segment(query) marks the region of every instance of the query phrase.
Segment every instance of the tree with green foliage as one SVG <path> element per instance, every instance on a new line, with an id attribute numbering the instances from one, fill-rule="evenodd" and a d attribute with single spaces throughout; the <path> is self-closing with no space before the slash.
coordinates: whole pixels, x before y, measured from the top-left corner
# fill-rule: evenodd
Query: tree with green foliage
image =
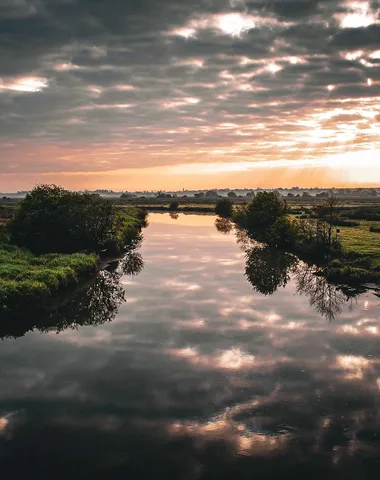
<path id="1" fill-rule="evenodd" d="M 222 217 L 231 217 L 233 213 L 233 205 L 231 201 L 227 198 L 223 198 L 217 201 L 215 209 L 216 214 Z"/>
<path id="2" fill-rule="evenodd" d="M 11 242 L 21 247 L 25 247 L 38 254 L 54 252 L 58 253 L 89 252 L 97 252 L 103 250 L 111 242 L 116 243 L 121 247 L 124 242 L 128 240 L 123 219 L 110 202 L 96 194 L 71 192 L 55 185 L 40 185 L 30 192 L 20 204 L 15 216 L 9 225 Z"/>
<path id="3" fill-rule="evenodd" d="M 266 244 L 279 247 L 290 246 L 294 241 L 294 234 L 292 221 L 286 217 L 287 211 L 287 205 L 284 199 L 280 197 L 274 192 L 259 192 L 254 195 L 252 200 L 244 210 L 244 214 L 243 225 L 255 239 Z"/>

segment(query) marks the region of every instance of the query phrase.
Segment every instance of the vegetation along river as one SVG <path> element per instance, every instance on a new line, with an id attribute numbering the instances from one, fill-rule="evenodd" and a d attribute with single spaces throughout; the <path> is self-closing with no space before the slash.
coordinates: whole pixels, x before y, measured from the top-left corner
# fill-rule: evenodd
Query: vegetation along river
<path id="1" fill-rule="evenodd" d="M 46 318 L 29 319 L 29 327 L 2 326 L 0 350 L 0 462 L 2 478 L 57 479 L 224 479 L 283 478 L 302 479 L 377 479 L 380 465 L 380 300 L 375 291 L 355 292 L 335 288 L 289 254 L 258 249 L 224 222 L 213 216 L 151 214 L 140 251 L 130 254 L 123 264 L 113 264 L 92 283 L 77 292 Z"/>

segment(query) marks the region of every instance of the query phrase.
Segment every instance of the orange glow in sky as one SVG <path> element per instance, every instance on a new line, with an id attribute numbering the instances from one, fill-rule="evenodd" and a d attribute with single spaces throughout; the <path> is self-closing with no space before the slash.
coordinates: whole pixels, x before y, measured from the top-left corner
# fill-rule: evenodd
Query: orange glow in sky
<path id="1" fill-rule="evenodd" d="M 173 0 L 162 0 L 146 11 L 137 9 L 133 24 L 127 29 L 129 11 L 126 5 L 113 12 L 101 0 L 96 11 L 76 10 L 72 1 L 65 4 L 65 18 L 52 7 L 48 19 L 41 1 L 27 7 L 27 2 L 11 2 L 3 13 L 20 32 L 20 39 L 7 41 L 7 58 L 0 65 L 0 192 L 31 189 L 37 183 L 56 183 L 71 189 L 156 190 L 160 189 L 249 188 L 380 185 L 380 49 L 376 39 L 380 29 L 380 9 L 370 0 L 337 0 L 333 2 L 263 2 L 260 8 L 243 0 L 198 4 L 173 8 Z M 34 26 L 38 22 L 52 22 L 43 46 Z M 83 27 L 91 17 L 91 36 Z"/>

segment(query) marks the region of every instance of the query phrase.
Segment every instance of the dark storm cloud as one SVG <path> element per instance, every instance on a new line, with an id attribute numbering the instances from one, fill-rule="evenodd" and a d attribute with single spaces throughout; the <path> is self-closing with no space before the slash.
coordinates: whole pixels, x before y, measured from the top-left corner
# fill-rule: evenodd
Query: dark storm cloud
<path id="1" fill-rule="evenodd" d="M 363 120 L 368 122 L 368 136 L 377 133 L 369 128 L 373 117 L 360 115 L 372 106 L 359 101 L 362 97 L 373 98 L 373 109 L 379 92 L 379 57 L 374 52 L 380 48 L 379 2 L 362 2 L 364 10 L 347 1 L 333 2 L 318 0 L 177 1 L 171 0 L 107 1 L 73 0 L 0 0 L 0 140 L 4 143 L 14 142 L 14 146 L 2 149 L 2 172 L 13 172 L 17 163 L 19 171 L 60 171 L 84 168 L 80 161 L 69 167 L 64 157 L 39 162 L 23 160 L 23 142 L 49 142 L 65 146 L 84 143 L 90 148 L 96 142 L 124 142 L 124 148 L 157 156 L 133 161 L 124 156 L 125 151 L 114 149 L 103 163 L 86 164 L 87 171 L 130 167 L 141 161 L 141 166 L 178 163 L 175 153 L 182 155 L 195 144 L 202 146 L 202 152 L 228 144 L 236 149 L 236 156 L 247 154 L 247 143 L 251 142 L 251 150 L 267 150 L 282 141 L 296 142 L 289 151 L 281 149 L 283 156 L 294 155 L 295 146 L 302 155 L 305 148 L 302 132 L 312 121 L 318 129 L 318 111 L 338 108 L 339 100 L 344 100 L 354 127 Z M 235 125 L 226 131 L 220 126 L 226 123 Z M 357 55 L 351 54 L 359 48 L 363 51 Z M 298 140 L 291 133 L 299 133 Z"/>

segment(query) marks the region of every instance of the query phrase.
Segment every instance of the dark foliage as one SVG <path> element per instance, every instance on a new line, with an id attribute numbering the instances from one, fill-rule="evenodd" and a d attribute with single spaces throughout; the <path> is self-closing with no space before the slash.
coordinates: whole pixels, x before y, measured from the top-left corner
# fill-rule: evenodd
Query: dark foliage
<path id="1" fill-rule="evenodd" d="M 216 204 L 215 209 L 215 213 L 220 216 L 223 217 L 231 217 L 233 212 L 233 205 L 231 201 L 227 198 L 221 198 Z"/>
<path id="2" fill-rule="evenodd" d="M 95 194 L 82 194 L 68 191 L 54 185 L 40 185 L 27 195 L 25 199 L 21 202 L 14 219 L 10 222 L 9 229 L 12 242 L 19 246 L 26 247 L 35 253 L 48 253 L 52 252 L 67 253 L 86 251 L 96 252 L 104 248 L 107 242 L 115 233 L 115 224 L 116 214 L 113 205 L 108 201 Z"/>
<path id="3" fill-rule="evenodd" d="M 255 247 L 247 252 L 245 274 L 255 290 L 264 295 L 271 295 L 280 287 L 285 287 L 290 278 L 290 274 L 292 270 L 296 265 L 299 260 L 294 255 L 275 249 L 268 247 L 263 248 Z"/>
<path id="4" fill-rule="evenodd" d="M 224 234 L 226 234 L 230 233 L 233 228 L 233 223 L 229 220 L 226 218 L 217 218 L 215 221 L 215 226 L 218 231 Z"/>
<path id="5" fill-rule="evenodd" d="M 179 206 L 179 202 L 176 200 L 175 200 L 171 202 L 169 206 L 169 210 L 173 211 L 177 210 Z"/>

